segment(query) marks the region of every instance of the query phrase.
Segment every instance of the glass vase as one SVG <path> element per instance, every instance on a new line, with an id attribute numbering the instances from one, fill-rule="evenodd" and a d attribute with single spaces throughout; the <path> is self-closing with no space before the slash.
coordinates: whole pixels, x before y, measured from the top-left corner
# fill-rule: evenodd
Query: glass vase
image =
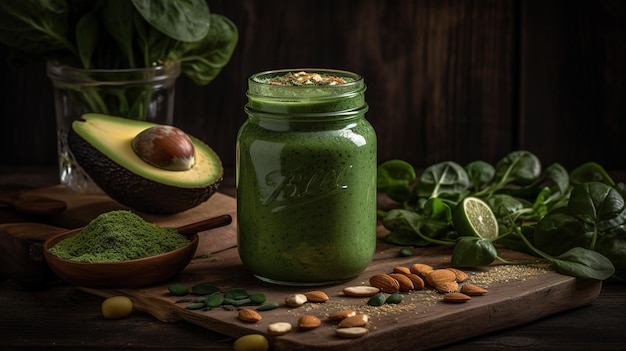
<path id="1" fill-rule="evenodd" d="M 177 61 L 154 67 L 131 69 L 81 69 L 47 62 L 47 74 L 53 84 L 56 122 L 57 126 L 57 144 L 60 182 L 77 192 L 86 194 L 101 193 L 100 189 L 81 168 L 74 159 L 67 143 L 67 136 L 73 122 L 86 113 L 99 113 L 132 119 L 149 121 L 155 123 L 172 125 L 173 119 L 175 82 L 180 73 L 180 66 Z"/>

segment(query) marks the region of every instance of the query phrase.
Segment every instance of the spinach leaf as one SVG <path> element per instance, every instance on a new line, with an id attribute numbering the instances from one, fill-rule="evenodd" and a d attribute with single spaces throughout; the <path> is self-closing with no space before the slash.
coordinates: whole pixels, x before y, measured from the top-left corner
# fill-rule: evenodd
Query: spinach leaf
<path id="1" fill-rule="evenodd" d="M 571 215 L 565 208 L 560 210 L 551 212 L 538 222 L 533 233 L 533 241 L 536 246 L 543 251 L 551 255 L 559 255 L 574 247 L 579 247 L 590 248 L 594 235 L 594 228 Z"/>
<path id="2" fill-rule="evenodd" d="M 598 238 L 598 240 L 595 246 L 595 251 L 599 252 L 609 259 L 613 264 L 615 268 L 615 274 L 611 279 L 621 281 L 626 281 L 626 226 L 622 225 L 611 229 Z"/>
<path id="3" fill-rule="evenodd" d="M 600 231 L 605 231 L 612 228 L 626 223 L 626 209 L 623 197 L 619 193 L 616 189 L 603 183 L 595 182 L 588 182 L 575 187 L 572 191 L 568 205 L 568 209 L 571 214 L 582 221 L 593 225 Z"/>
<path id="4" fill-rule="evenodd" d="M 554 268 L 561 273 L 577 277 L 604 280 L 614 275 L 615 269 L 611 261 L 601 254 L 592 250 L 586 249 L 579 247 L 575 247 L 556 257 L 548 258 Z"/>
<path id="5" fill-rule="evenodd" d="M 79 21 L 76 28 L 76 42 L 78 49 L 78 54 L 84 68 L 92 68 L 92 57 L 96 47 L 100 33 L 98 19 L 94 11 L 92 11 L 85 14 Z"/>
<path id="6" fill-rule="evenodd" d="M 452 267 L 477 267 L 491 264 L 497 258 L 497 251 L 491 240 L 475 237 L 464 236 L 459 238 L 455 243 L 451 260 Z"/>
<path id="7" fill-rule="evenodd" d="M 588 162 L 582 165 L 581 165 L 573 170 L 570 175 L 571 182 L 575 185 L 593 181 L 596 182 L 601 182 L 607 184 L 611 186 L 615 186 L 615 183 L 602 166 L 594 162 Z"/>
<path id="8" fill-rule="evenodd" d="M 430 166 L 426 169 L 422 175 L 416 188 L 417 195 L 421 197 L 441 197 L 452 198 L 458 201 L 470 186 L 470 181 L 467 173 L 464 168 L 457 163 L 451 161 L 447 161 Z"/>
<path id="9" fill-rule="evenodd" d="M 614 184 L 600 165 L 589 163 L 575 169 L 570 176 L 562 165 L 553 163 L 541 175 L 541 163 L 535 155 L 527 151 L 521 150 L 512 152 L 499 161 L 495 168 L 481 160 L 469 163 L 464 169 L 452 161 L 438 163 L 428 167 L 413 185 L 414 169 L 405 161 L 395 160 L 389 163 L 398 167 L 379 172 L 378 189 L 388 191 L 397 189 L 395 199 L 401 201 L 402 208 L 379 213 L 386 228 L 390 230 L 388 242 L 414 246 L 437 245 L 454 245 L 451 260 L 454 266 L 477 266 L 489 264 L 495 259 L 509 264 L 516 263 L 497 256 L 495 242 L 513 250 L 541 257 L 525 263 L 547 260 L 562 273 L 586 278 L 626 280 L 626 206 L 624 202 L 626 187 L 623 183 Z M 460 237 L 449 215 L 465 196 L 478 197 L 491 208 L 498 222 L 500 236 L 494 238 Z M 414 185 L 414 189 L 410 195 L 406 193 Z"/>
<path id="10" fill-rule="evenodd" d="M 72 30 L 67 26 L 68 6 L 66 1 L 62 0 L 2 0 L 0 6 L 0 42 L 24 53 L 31 55 L 42 55 L 65 49 L 77 55 L 77 49 L 68 39 Z"/>
<path id="11" fill-rule="evenodd" d="M 206 37 L 208 32 L 211 19 L 209 8 L 205 0 L 187 0 L 165 1 L 141 0 L 132 0 L 132 4 L 147 22 L 152 26 L 169 37 L 184 42 L 191 42 L 198 41 Z"/>
<path id="12" fill-rule="evenodd" d="M 567 194 L 570 187 L 570 180 L 569 175 L 566 169 L 562 165 L 555 163 L 546 168 L 546 178 L 552 181 L 556 186 L 559 192 L 563 195 Z"/>
<path id="13" fill-rule="evenodd" d="M 377 169 L 377 187 L 378 191 L 386 193 L 389 198 L 395 201 L 402 202 L 406 201 L 410 198 L 411 188 L 410 190 L 411 184 L 416 180 L 416 174 L 414 168 L 407 162 L 400 160 L 389 160 L 379 165 Z"/>
<path id="14" fill-rule="evenodd" d="M 505 184 L 511 184 L 526 185 L 532 183 L 540 176 L 541 170 L 541 164 L 537 156 L 527 151 L 515 151 L 510 153 L 496 164 L 496 171 L 495 178 L 500 188 Z"/>
<path id="15" fill-rule="evenodd" d="M 474 191 L 478 191 L 492 180 L 495 174 L 495 168 L 490 164 L 486 162 L 481 160 L 477 160 L 469 163 L 464 167 L 467 173 L 471 184 L 474 188 Z"/>
<path id="16" fill-rule="evenodd" d="M 221 15 L 211 14 L 211 25 L 208 33 L 202 40 L 195 42 L 182 42 L 170 52 L 170 54 L 166 59 L 181 62 L 181 70 L 185 74 L 198 85 L 202 85 L 207 84 L 212 81 L 229 61 L 238 41 L 238 30 L 234 23 L 229 19 Z"/>
<path id="17" fill-rule="evenodd" d="M 101 19 L 103 26 L 117 44 L 121 52 L 126 58 L 128 67 L 133 68 L 137 67 L 136 59 L 133 44 L 134 31 L 133 24 L 133 7 L 131 2 L 127 0 L 109 0 L 104 2 L 101 13 Z"/>

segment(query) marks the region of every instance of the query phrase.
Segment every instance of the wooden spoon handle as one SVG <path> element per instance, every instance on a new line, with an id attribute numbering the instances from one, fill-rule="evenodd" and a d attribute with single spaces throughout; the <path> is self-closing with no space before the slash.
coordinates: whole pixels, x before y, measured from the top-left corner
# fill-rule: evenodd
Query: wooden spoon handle
<path id="1" fill-rule="evenodd" d="M 178 228 L 178 232 L 183 235 L 187 236 L 192 235 L 199 232 L 216 228 L 224 226 L 230 224 L 232 221 L 232 216 L 226 214 L 193 223 L 179 227 Z"/>

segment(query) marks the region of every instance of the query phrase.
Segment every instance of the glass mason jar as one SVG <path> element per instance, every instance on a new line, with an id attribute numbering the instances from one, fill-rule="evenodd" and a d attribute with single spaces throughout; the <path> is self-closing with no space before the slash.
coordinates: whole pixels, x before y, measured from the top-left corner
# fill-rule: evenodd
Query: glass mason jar
<path id="1" fill-rule="evenodd" d="M 93 112 L 133 119 L 144 120 L 160 124 L 173 124 L 174 94 L 175 82 L 180 73 L 180 66 L 178 61 L 159 66 L 133 69 L 80 69 L 47 62 L 47 74 L 53 84 L 57 134 L 57 143 L 59 158 L 59 174 L 61 183 L 80 193 L 101 193 L 100 189 L 80 167 L 74 159 L 67 145 L 67 135 L 73 121 L 79 119 L 83 114 Z"/>
<path id="2" fill-rule="evenodd" d="M 248 102 L 245 108 L 248 118 L 238 132 L 236 155 L 237 213 L 238 221 L 238 250 L 242 262 L 256 277 L 264 281 L 287 285 L 322 285 L 336 283 L 354 278 L 368 266 L 374 254 L 376 242 L 376 191 L 377 149 L 375 131 L 364 116 L 368 108 L 364 96 L 366 86 L 362 77 L 350 72 L 322 69 L 313 69 L 305 71 L 312 76 L 317 73 L 327 83 L 334 79 L 340 82 L 320 85 L 309 79 L 308 84 L 281 83 L 280 79 L 298 71 L 281 70 L 258 73 L 249 78 Z"/>

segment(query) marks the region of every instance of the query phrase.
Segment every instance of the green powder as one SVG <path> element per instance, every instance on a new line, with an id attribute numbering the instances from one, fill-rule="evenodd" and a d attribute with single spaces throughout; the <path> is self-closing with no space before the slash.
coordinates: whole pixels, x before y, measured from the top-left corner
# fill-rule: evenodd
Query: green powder
<path id="1" fill-rule="evenodd" d="M 118 210 L 102 214 L 90 222 L 79 234 L 61 241 L 49 249 L 50 253 L 60 258 L 82 262 L 117 262 L 142 258 L 168 252 L 189 244 L 189 239 L 179 234 L 175 228 L 166 228 L 145 221 L 134 213 L 126 210 Z"/>

